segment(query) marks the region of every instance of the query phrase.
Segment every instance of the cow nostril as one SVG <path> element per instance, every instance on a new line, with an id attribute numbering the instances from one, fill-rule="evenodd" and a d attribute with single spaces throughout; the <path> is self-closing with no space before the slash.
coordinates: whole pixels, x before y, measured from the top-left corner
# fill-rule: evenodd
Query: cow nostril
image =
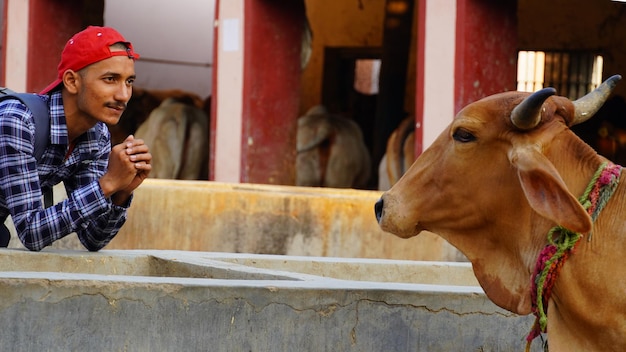
<path id="1" fill-rule="evenodd" d="M 374 209 L 377 221 L 380 223 L 382 217 L 384 202 L 382 196 L 375 204 Z"/>

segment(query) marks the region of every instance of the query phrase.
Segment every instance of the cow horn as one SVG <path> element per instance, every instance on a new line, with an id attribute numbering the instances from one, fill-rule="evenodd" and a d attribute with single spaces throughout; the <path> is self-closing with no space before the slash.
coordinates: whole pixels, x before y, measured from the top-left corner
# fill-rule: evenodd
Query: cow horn
<path id="1" fill-rule="evenodd" d="M 541 108 L 546 99 L 555 94 L 556 94 L 556 90 L 550 87 L 539 90 L 533 93 L 523 100 L 520 104 L 515 107 L 511 113 L 511 120 L 514 126 L 520 129 L 525 130 L 531 129 L 538 125 L 541 119 Z"/>
<path id="2" fill-rule="evenodd" d="M 587 120 L 595 114 L 605 102 L 613 90 L 617 83 L 621 79 L 621 75 L 613 75 L 605 81 L 593 91 L 573 102 L 575 109 L 575 115 L 573 120 L 570 125 L 575 125 L 583 122 Z"/>

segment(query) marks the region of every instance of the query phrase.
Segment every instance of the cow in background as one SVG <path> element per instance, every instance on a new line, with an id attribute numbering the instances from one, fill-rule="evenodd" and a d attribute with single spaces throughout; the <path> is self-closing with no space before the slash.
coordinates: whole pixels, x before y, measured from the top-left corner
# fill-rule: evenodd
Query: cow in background
<path id="1" fill-rule="evenodd" d="M 370 175 L 371 158 L 364 142 L 362 132 L 356 122 L 338 115 L 330 114 L 325 107 L 317 105 L 313 107 L 303 116 L 298 119 L 297 136 L 296 185 L 303 186 L 345 188 L 366 188 Z"/>
<path id="2" fill-rule="evenodd" d="M 407 117 L 401 121 L 399 125 L 392 133 L 387 141 L 386 152 L 383 156 L 380 162 L 378 171 L 379 175 L 378 190 L 388 190 L 395 184 L 411 165 L 415 160 L 415 141 L 414 137 L 415 127 L 415 122 L 413 117 Z"/>
<path id="3" fill-rule="evenodd" d="M 149 116 L 137 129 L 135 136 L 144 140 L 146 144 L 150 146 L 152 157 L 152 170 L 150 174 L 152 178 L 193 180 L 208 179 L 209 139 L 209 120 L 207 115 L 204 111 L 188 101 L 175 98 L 167 98 L 155 109 L 151 112 Z"/>
<path id="4" fill-rule="evenodd" d="M 122 116 L 117 124 L 108 126 L 111 136 L 111 141 L 112 145 L 120 144 L 129 134 L 134 134 L 139 126 L 147 119 L 151 112 L 159 106 L 162 102 L 168 98 L 175 98 L 179 101 L 188 103 L 202 109 L 206 102 L 210 100 L 210 96 L 204 100 L 196 94 L 178 89 L 154 90 L 150 90 L 137 87 L 133 87 L 133 93 Z"/>

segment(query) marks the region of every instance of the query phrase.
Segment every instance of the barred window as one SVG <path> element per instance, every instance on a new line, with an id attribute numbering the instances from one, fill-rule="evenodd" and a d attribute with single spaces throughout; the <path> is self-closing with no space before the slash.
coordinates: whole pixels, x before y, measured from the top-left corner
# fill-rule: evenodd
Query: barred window
<path id="1" fill-rule="evenodd" d="M 597 87 L 602 81 L 603 57 L 595 53 L 585 52 L 573 52 L 557 51 L 553 52 L 533 51 L 519 51 L 518 56 L 518 90 L 532 92 L 545 87 L 555 87 L 560 94 L 572 99 L 579 98 Z"/>

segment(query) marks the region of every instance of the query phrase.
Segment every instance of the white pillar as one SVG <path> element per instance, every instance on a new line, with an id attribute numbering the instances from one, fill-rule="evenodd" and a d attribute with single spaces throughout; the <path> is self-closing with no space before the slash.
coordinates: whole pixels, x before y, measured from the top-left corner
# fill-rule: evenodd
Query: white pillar
<path id="1" fill-rule="evenodd" d="M 227 0 L 223 1 L 219 0 L 219 11 L 217 18 L 218 33 L 215 39 L 217 43 L 217 54 L 216 71 L 217 83 L 214 87 L 214 104 L 216 104 L 215 123 L 214 166 L 214 181 L 239 183 L 241 172 L 241 156 L 243 85 L 243 68 L 244 46 L 243 40 L 244 20 L 244 0 Z"/>
<path id="2" fill-rule="evenodd" d="M 27 73 L 28 37 L 29 0 L 7 0 L 7 9 L 4 20 L 6 21 L 6 40 L 4 53 L 5 67 L 5 85 L 15 91 L 26 91 Z"/>

